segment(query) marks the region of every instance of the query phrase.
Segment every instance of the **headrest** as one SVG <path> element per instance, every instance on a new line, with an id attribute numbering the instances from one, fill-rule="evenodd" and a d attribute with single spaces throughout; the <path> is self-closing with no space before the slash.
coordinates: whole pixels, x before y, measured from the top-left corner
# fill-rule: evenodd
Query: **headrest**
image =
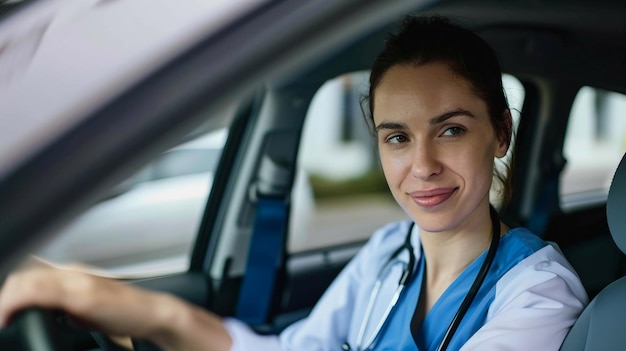
<path id="1" fill-rule="evenodd" d="M 608 197 L 606 209 L 608 225 L 614 241 L 618 247 L 622 252 L 626 253 L 626 155 L 624 155 L 616 171 L 612 181 Z"/>

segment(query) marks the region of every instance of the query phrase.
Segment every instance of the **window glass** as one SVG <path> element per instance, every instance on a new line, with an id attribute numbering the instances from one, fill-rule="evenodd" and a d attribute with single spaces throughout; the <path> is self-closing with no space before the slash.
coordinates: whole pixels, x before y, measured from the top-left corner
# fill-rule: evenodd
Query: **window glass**
<path id="1" fill-rule="evenodd" d="M 519 125 L 521 113 L 525 95 L 525 91 L 521 82 L 515 77 L 509 74 L 503 74 L 502 79 L 503 86 L 509 106 L 513 122 L 513 127 L 514 133 L 516 132 Z M 506 177 L 508 174 L 509 168 L 506 166 L 510 164 L 515 141 L 515 133 L 514 134 L 509 148 L 504 158 L 495 162 L 495 166 L 502 175 Z M 497 208 L 501 208 L 501 197 L 502 189 L 500 181 L 495 178 L 490 194 L 490 202 Z"/>
<path id="2" fill-rule="evenodd" d="M 560 180 L 560 202 L 562 209 L 566 211 L 605 203 L 613 174 L 626 149 L 626 95 L 590 87 L 583 87 L 577 94 L 570 113 L 563 150 L 567 163 Z"/>
<path id="3" fill-rule="evenodd" d="M 188 150 L 174 150 L 167 153 L 162 156 L 153 167 L 153 175 L 152 180 L 157 180 L 162 179 L 209 172 L 214 170 L 219 160 L 221 149 L 190 149 Z"/>
<path id="4" fill-rule="evenodd" d="M 293 194 L 290 237 L 288 251 L 296 252 L 366 240 L 377 229 L 389 222 L 408 218 L 390 194 L 379 165 L 378 156 L 374 141 L 367 128 L 361 108 L 362 97 L 367 93 L 369 72 L 355 72 L 329 81 L 321 87 L 313 99 L 308 111 L 302 136 L 299 154 L 299 172 Z M 503 81 L 516 126 L 524 97 L 523 85 L 514 76 L 504 75 Z"/>
<path id="5" fill-rule="evenodd" d="M 521 82 L 515 76 L 508 74 L 503 74 L 502 78 L 503 86 L 506 96 L 511 112 L 513 123 L 514 130 L 516 130 L 519 124 L 521 112 L 525 96 L 525 91 L 523 86 Z M 510 157 L 513 148 L 510 148 L 507 154 L 507 157 Z"/>
<path id="6" fill-rule="evenodd" d="M 226 128 L 203 133 L 199 137 L 188 138 L 181 144 L 161 154 L 135 174 L 106 193 L 101 200 L 58 233 L 55 240 L 36 254 L 44 259 L 57 263 L 83 263 L 110 273 L 126 275 L 159 275 L 187 270 L 192 247 L 211 188 L 213 178 L 227 135 Z"/>

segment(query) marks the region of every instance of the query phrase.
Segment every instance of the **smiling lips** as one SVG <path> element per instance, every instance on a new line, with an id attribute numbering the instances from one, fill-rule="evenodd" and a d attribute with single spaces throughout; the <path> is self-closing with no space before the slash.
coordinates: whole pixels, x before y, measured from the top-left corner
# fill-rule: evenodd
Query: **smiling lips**
<path id="1" fill-rule="evenodd" d="M 409 193 L 409 195 L 418 206 L 427 208 L 434 207 L 444 202 L 455 192 L 457 188 L 438 188 L 429 190 L 421 191 L 417 191 Z"/>

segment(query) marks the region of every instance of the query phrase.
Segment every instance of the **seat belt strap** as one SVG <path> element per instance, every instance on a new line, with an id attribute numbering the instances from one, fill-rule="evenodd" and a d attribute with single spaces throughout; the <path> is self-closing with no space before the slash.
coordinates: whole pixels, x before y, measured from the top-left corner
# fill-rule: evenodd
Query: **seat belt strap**
<path id="1" fill-rule="evenodd" d="M 253 232 L 250 242 L 245 274 L 243 279 L 238 302 L 236 317 L 242 321 L 252 325 L 259 325 L 267 322 L 269 311 L 280 264 L 283 254 L 283 245 L 287 222 L 287 206 L 283 198 L 277 198 L 260 197 L 257 199 L 255 220 Z"/>
<path id="2" fill-rule="evenodd" d="M 554 204 L 554 199 L 558 199 L 559 194 L 558 193 L 559 178 L 558 173 L 549 177 L 542 188 L 541 193 L 535 207 L 535 209 L 530 217 L 526 226 L 530 231 L 542 237 L 544 236 L 544 232 L 547 226 Z"/>

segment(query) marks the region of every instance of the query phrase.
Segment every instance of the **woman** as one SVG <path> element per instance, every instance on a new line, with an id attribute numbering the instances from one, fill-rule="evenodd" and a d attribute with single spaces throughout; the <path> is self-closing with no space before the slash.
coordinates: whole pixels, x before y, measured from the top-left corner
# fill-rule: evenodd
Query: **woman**
<path id="1" fill-rule="evenodd" d="M 377 232 L 328 289 L 309 317 L 291 326 L 279 336 L 259 336 L 235 319 L 223 319 L 164 294 L 148 292 L 78 272 L 55 270 L 29 270 L 8 278 L 0 298 L 0 318 L 4 325 L 15 310 L 32 305 L 62 309 L 112 335 L 123 335 L 150 340 L 165 350 L 345 350 L 443 350 L 556 350 L 588 300 L 575 272 L 559 252 L 523 228 L 510 229 L 499 220 L 488 199 L 494 172 L 494 160 L 505 156 L 511 141 L 511 117 L 502 88 L 500 68 L 494 53 L 478 36 L 443 19 L 407 17 L 399 34 L 390 37 L 384 50 L 374 64 L 371 75 L 369 103 L 372 127 L 377 140 L 383 170 L 390 189 L 396 200 L 414 221 L 389 224 Z"/>

